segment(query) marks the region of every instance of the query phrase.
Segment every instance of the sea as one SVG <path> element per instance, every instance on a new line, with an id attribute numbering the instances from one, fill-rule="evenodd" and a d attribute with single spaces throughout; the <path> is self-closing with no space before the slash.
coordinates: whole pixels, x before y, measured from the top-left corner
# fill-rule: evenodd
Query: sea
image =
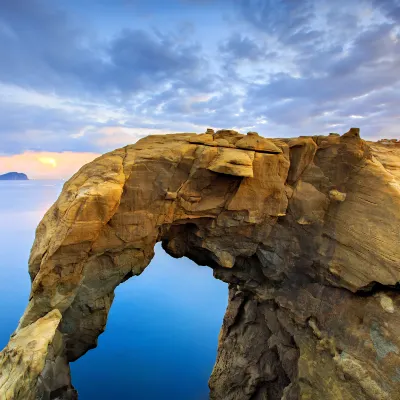
<path id="1" fill-rule="evenodd" d="M 208 382 L 216 357 L 218 336 L 227 304 L 228 289 L 226 284 L 213 278 L 211 268 L 197 265 L 188 259 L 173 259 L 164 252 L 160 245 L 156 245 L 155 257 L 141 276 L 134 277 L 117 287 L 115 299 L 109 315 L 106 331 L 99 337 L 98 347 L 71 364 L 72 380 L 81 400 L 117 399 L 154 400 L 205 400 L 209 398 Z M 64 182 L 47 180 L 32 180 L 28 181 L 0 181 L 0 349 L 4 348 L 27 304 L 30 288 L 30 281 L 28 273 L 28 260 L 37 225 L 46 211 L 57 198 Z"/>

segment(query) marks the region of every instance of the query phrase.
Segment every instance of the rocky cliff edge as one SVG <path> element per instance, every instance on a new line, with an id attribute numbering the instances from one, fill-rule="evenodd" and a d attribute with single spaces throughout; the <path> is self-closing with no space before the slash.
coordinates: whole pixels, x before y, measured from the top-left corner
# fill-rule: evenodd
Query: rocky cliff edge
<path id="1" fill-rule="evenodd" d="M 144 270 L 153 258 L 155 242 L 160 242 L 172 257 L 188 257 L 198 264 L 213 268 L 215 277 L 229 283 L 229 303 L 220 335 L 217 360 L 209 382 L 211 400 L 400 399 L 400 251 L 400 145 L 396 142 L 367 143 L 360 138 L 359 129 L 353 128 L 343 135 L 315 136 L 290 139 L 267 139 L 251 132 L 245 135 L 229 130 L 197 134 L 154 135 L 102 156 L 81 168 L 64 186 L 62 193 L 38 226 L 29 262 L 32 287 L 28 306 L 9 344 L 0 354 L 0 399 L 75 399 L 77 395 L 70 381 L 69 364 L 96 346 L 98 336 L 103 332 L 117 285 Z"/>

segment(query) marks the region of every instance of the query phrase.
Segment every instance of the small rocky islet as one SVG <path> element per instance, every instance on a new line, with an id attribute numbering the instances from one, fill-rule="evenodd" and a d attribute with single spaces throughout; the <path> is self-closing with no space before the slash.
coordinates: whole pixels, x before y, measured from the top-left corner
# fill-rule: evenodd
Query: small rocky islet
<path id="1" fill-rule="evenodd" d="M 8 172 L 10 173 L 0 174 L 0 180 L 28 180 L 28 178 L 26 174 L 17 172 Z"/>

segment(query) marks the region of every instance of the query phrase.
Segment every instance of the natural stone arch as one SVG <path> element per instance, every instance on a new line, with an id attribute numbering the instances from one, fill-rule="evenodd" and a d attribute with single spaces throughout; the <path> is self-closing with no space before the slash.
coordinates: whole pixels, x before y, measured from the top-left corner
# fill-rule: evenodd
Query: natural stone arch
<path id="1" fill-rule="evenodd" d="M 210 399 L 244 400 L 279 399 L 373 399 L 396 398 L 400 386 L 398 377 L 400 316 L 396 306 L 399 297 L 395 286 L 400 279 L 399 237 L 400 207 L 399 173 L 387 159 L 400 156 L 398 147 L 392 147 L 389 155 L 384 144 L 369 145 L 360 139 L 357 128 L 340 137 L 335 135 L 310 137 L 289 140 L 265 139 L 254 133 L 243 136 L 234 131 L 208 132 L 202 135 L 184 134 L 146 137 L 137 143 L 107 154 L 86 165 L 66 183 L 59 198 L 39 224 L 29 263 L 32 285 L 30 300 L 15 335 L 0 356 L 0 394 L 7 399 L 53 398 L 68 399 L 76 395 L 70 383 L 68 362 L 78 358 L 96 345 L 98 336 L 104 329 L 116 286 L 131 276 L 140 274 L 152 260 L 155 244 L 161 241 L 165 250 L 174 257 L 188 257 L 197 263 L 212 267 L 216 277 L 230 283 L 229 303 L 219 340 L 219 352 L 210 382 Z"/>

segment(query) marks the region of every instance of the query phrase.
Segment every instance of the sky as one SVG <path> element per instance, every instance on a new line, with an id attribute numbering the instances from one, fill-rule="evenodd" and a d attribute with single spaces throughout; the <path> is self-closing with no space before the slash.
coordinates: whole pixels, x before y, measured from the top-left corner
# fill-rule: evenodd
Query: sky
<path id="1" fill-rule="evenodd" d="M 203 132 L 208 128 L 230 128 L 241 132 L 256 131 L 266 137 L 284 137 L 345 132 L 351 127 L 360 127 L 362 137 L 369 140 L 400 138 L 400 0 L 302 0 L 0 0 L 0 173 L 16 170 L 27 173 L 31 178 L 67 178 L 82 165 L 100 154 L 134 142 L 145 135 L 178 132 Z"/>

